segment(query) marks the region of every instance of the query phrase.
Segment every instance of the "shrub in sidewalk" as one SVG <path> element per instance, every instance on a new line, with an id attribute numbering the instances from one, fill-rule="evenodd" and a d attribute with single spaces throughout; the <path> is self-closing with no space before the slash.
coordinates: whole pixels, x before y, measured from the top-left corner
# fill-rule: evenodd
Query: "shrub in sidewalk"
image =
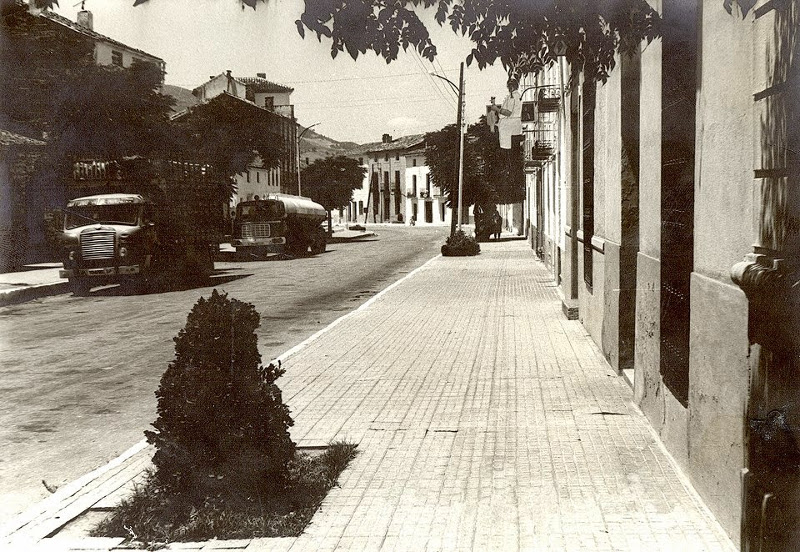
<path id="1" fill-rule="evenodd" d="M 214 291 L 209 299 L 201 298 L 191 311 L 186 324 L 175 339 L 176 356 L 164 373 L 158 391 L 158 417 L 153 424 L 155 431 L 145 431 L 148 441 L 155 446 L 154 466 L 145 480 L 92 532 L 93 536 L 123 537 L 156 546 L 173 541 L 298 536 L 355 453 L 355 445 L 340 442 L 331 444 L 322 454 L 314 456 L 298 453 L 288 431 L 293 422 L 275 381 L 283 372 L 279 365 L 262 366 L 255 331 L 261 319 L 253 306 Z"/>
<path id="2" fill-rule="evenodd" d="M 154 481 L 160 488 L 174 492 L 193 493 L 226 492 L 245 484 L 252 487 L 255 493 L 265 495 L 282 486 L 288 476 L 290 461 L 294 458 L 295 448 L 288 431 L 293 422 L 275 381 L 284 371 L 272 364 L 262 366 L 255 331 L 261 319 L 251 304 L 232 299 L 214 290 L 209 299 L 201 298 L 189 313 L 186 324 L 175 339 L 175 357 L 164 373 L 158 391 L 158 416 L 153 425 L 156 431 L 145 431 L 147 440 L 156 447 Z"/>
<path id="3" fill-rule="evenodd" d="M 442 256 L 473 256 L 480 253 L 480 246 L 474 236 L 467 235 L 461 230 L 457 230 L 454 234 L 447 238 L 446 243 L 442 246 L 441 250 Z"/>

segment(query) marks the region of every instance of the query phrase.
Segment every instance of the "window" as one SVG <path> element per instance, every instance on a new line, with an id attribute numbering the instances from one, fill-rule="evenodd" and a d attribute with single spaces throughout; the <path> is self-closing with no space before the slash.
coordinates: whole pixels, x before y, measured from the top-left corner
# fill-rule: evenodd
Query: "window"
<path id="1" fill-rule="evenodd" d="M 305 157 L 305 163 L 308 167 L 309 163 L 309 157 Z"/>
<path id="2" fill-rule="evenodd" d="M 274 110 L 274 97 L 270 96 L 266 96 L 264 100 L 264 107 L 270 111 Z"/>
<path id="3" fill-rule="evenodd" d="M 358 210 L 360 214 L 364 214 L 364 205 L 363 201 L 359 201 L 358 204 Z"/>
<path id="4" fill-rule="evenodd" d="M 385 159 L 383 160 L 388 161 L 389 159 L 389 155 L 387 152 L 385 155 Z"/>
<path id="5" fill-rule="evenodd" d="M 246 179 L 247 183 L 250 183 L 251 179 L 250 171 L 248 170 L 246 174 Z"/>
<path id="6" fill-rule="evenodd" d="M 259 183 L 260 183 L 260 172 L 258 171 L 256 171 L 256 182 Z"/>
<path id="7" fill-rule="evenodd" d="M 394 159 L 399 161 L 400 158 L 399 153 L 396 153 L 395 157 L 396 158 Z"/>
<path id="8" fill-rule="evenodd" d="M 417 175 L 412 175 L 412 194 L 415 198 L 417 195 Z"/>
<path id="9" fill-rule="evenodd" d="M 112 64 L 121 67 L 123 66 L 123 57 L 122 52 L 116 50 L 112 50 L 111 56 Z"/>
<path id="10" fill-rule="evenodd" d="M 414 158 L 412 160 L 412 166 L 416 167 L 417 165 L 417 160 L 418 159 Z"/>
<path id="11" fill-rule="evenodd" d="M 430 197 L 431 191 L 431 176 L 429 172 L 427 175 L 426 173 L 426 191 L 427 197 Z"/>
<path id="12" fill-rule="evenodd" d="M 362 165 L 364 164 L 363 159 L 363 157 L 359 157 L 359 164 Z"/>

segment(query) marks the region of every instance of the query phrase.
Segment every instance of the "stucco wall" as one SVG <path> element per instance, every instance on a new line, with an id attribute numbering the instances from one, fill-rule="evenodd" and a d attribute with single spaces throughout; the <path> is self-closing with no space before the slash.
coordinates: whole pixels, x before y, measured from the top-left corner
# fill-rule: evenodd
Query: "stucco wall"
<path id="1" fill-rule="evenodd" d="M 138 52 L 133 51 L 122 47 L 118 45 L 114 45 L 97 41 L 95 44 L 95 60 L 98 65 L 112 65 L 112 51 L 119 51 L 122 55 L 122 66 L 126 68 L 130 67 L 136 59 L 162 65 L 162 62 Z"/>
<path id="2" fill-rule="evenodd" d="M 254 103 L 261 107 L 265 107 L 265 97 L 273 97 L 273 106 L 284 106 L 291 105 L 290 93 L 271 93 L 259 92 L 254 94 Z"/>
<path id="3" fill-rule="evenodd" d="M 753 81 L 752 68 L 753 46 L 762 44 L 753 35 L 753 22 L 725 12 L 723 5 L 703 4 L 700 55 L 701 70 L 698 100 L 697 151 L 702 162 L 697 164 L 695 194 L 695 257 L 691 285 L 690 426 L 690 476 L 698 490 L 729 534 L 738 542 L 741 522 L 741 494 L 740 471 L 745 464 L 744 442 L 745 412 L 749 381 L 748 305 L 745 296 L 730 280 L 730 267 L 749 252 L 757 237 L 757 187 L 753 179 L 754 155 L 753 145 L 757 122 L 753 116 Z M 736 67 L 736 78 L 730 78 L 730 67 Z"/>
<path id="4" fill-rule="evenodd" d="M 695 244 L 694 271 L 730 284 L 730 267 L 741 259 L 744 254 L 750 252 L 757 235 L 756 217 L 758 213 L 755 194 L 759 191 L 753 177 L 754 132 L 755 128 L 752 73 L 750 60 L 753 55 L 753 23 L 728 14 L 721 5 L 709 4 L 703 7 L 701 58 L 702 70 L 698 104 L 697 151 L 703 163 L 698 163 L 695 193 Z M 731 67 L 736 67 L 735 78 L 731 78 Z"/>

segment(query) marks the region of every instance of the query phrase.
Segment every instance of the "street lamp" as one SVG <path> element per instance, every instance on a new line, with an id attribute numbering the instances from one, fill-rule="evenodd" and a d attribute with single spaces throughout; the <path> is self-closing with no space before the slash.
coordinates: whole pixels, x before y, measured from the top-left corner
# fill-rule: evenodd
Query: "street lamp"
<path id="1" fill-rule="evenodd" d="M 458 211 L 457 218 L 459 232 L 462 225 L 462 209 L 463 187 L 463 167 L 464 131 L 464 89 L 465 85 L 464 78 L 464 63 L 461 61 L 460 68 L 459 86 L 458 87 L 451 81 L 445 77 L 434 73 L 430 74 L 447 82 L 458 94 L 457 126 L 459 130 L 459 157 L 458 180 L 458 203 L 457 207 Z"/>
<path id="2" fill-rule="evenodd" d="M 297 136 L 296 145 L 297 176 L 298 190 L 298 195 L 302 195 L 301 192 L 300 157 L 300 140 L 305 132 L 314 127 L 320 124 L 320 122 L 317 122 L 307 127 Z"/>

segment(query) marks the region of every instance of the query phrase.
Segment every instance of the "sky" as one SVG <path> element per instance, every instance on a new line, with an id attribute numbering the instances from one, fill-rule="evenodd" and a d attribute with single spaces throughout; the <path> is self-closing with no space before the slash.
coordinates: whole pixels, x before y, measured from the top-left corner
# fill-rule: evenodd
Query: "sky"
<path id="1" fill-rule="evenodd" d="M 437 130 L 456 121 L 457 96 L 449 84 L 428 74 L 434 71 L 457 84 L 460 64 L 470 52 L 471 42 L 433 22 L 433 9 L 419 12 L 439 52 L 433 65 L 409 49 L 390 64 L 370 52 L 354 61 L 348 54 L 340 52 L 336 59 L 331 59 L 329 42 L 307 32 L 305 40 L 299 36 L 295 23 L 304 9 L 302 0 L 270 0 L 254 9 L 242 6 L 239 0 L 152 0 L 134 8 L 132 0 L 85 0 L 85 8 L 93 13 L 94 31 L 161 58 L 166 62 L 165 83 L 191 89 L 227 70 L 240 77 L 266 73 L 266 79 L 293 87 L 292 101 L 298 122 L 306 127 L 318 123 L 313 130 L 337 140 L 361 143 L 380 141 L 383 134 L 388 133 L 395 137 Z M 506 74 L 500 63 L 481 72 L 474 66 L 465 68 L 466 116 L 468 123 L 478 120 L 493 95 L 500 103 L 506 94 Z M 78 0 L 61 0 L 56 12 L 74 21 L 81 4 Z"/>

